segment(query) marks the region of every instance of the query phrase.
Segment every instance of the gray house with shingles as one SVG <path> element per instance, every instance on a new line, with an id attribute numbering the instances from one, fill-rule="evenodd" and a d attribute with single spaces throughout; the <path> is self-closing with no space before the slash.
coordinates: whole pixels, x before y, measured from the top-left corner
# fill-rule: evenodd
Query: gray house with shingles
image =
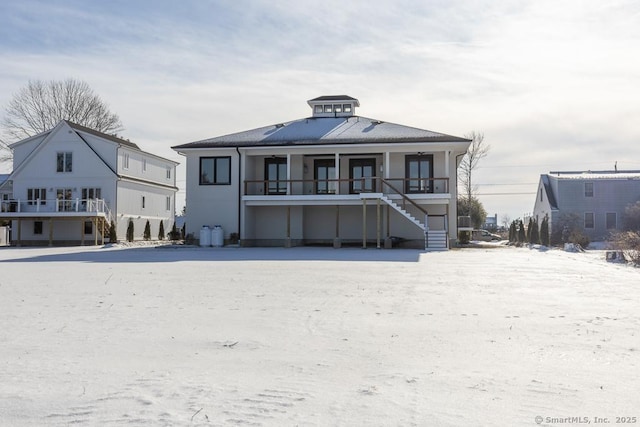
<path id="1" fill-rule="evenodd" d="M 547 214 L 550 220 L 550 229 L 553 230 L 554 222 L 558 222 L 562 216 L 573 215 L 579 219 L 584 230 L 591 240 L 605 240 L 612 231 L 621 229 L 625 210 L 627 206 L 640 200 L 640 171 L 556 171 L 541 175 L 534 205 L 533 217 L 538 219 L 539 224 Z"/>
<path id="2" fill-rule="evenodd" d="M 239 237 L 243 246 L 293 246 L 309 244 L 361 244 L 366 247 L 367 242 L 388 246 L 400 240 L 406 245 L 445 250 L 456 237 L 456 168 L 471 142 L 467 139 L 355 115 L 359 100 L 345 95 L 319 97 L 308 101 L 312 114 L 304 118 L 176 146 L 172 148 L 186 157 L 186 177 L 187 233 L 198 237 L 207 233 L 203 226 L 221 226 L 226 241 Z"/>

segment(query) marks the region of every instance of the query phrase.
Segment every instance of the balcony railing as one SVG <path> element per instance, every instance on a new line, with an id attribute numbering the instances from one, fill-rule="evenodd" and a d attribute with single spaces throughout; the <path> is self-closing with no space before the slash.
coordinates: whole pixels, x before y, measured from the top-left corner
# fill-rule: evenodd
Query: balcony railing
<path id="1" fill-rule="evenodd" d="M 367 177 L 352 179 L 294 180 L 244 180 L 244 195 L 320 195 L 343 194 L 356 194 L 368 192 L 386 192 L 381 177 Z M 449 190 L 449 178 L 392 178 L 383 180 L 403 192 L 409 194 L 447 194 Z"/>
<path id="2" fill-rule="evenodd" d="M 103 213 L 108 214 L 109 210 L 107 204 L 104 199 L 73 199 L 69 200 L 55 199 L 36 199 L 34 200 L 10 200 L 1 202 L 0 209 L 3 212 L 14 213 L 36 213 L 40 212 L 44 213 L 67 212 L 82 212 Z"/>

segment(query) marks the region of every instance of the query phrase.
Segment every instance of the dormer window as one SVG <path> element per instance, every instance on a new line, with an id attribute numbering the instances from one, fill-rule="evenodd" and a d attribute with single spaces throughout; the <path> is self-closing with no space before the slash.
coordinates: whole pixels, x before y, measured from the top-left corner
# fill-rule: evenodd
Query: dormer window
<path id="1" fill-rule="evenodd" d="M 330 95 L 328 96 L 323 96 L 309 100 L 308 103 L 312 109 L 313 117 L 324 117 L 328 118 L 339 117 L 350 117 L 354 115 L 355 111 L 355 107 L 359 107 L 359 101 L 356 99 L 346 95 Z"/>

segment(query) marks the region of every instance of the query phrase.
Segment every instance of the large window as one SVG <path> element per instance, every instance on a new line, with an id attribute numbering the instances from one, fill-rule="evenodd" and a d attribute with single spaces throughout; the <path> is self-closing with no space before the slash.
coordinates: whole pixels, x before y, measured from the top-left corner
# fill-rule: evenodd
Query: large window
<path id="1" fill-rule="evenodd" d="M 376 188 L 375 181 L 375 159 L 371 158 L 366 159 L 350 159 L 349 163 L 350 177 L 350 193 L 374 192 Z"/>
<path id="2" fill-rule="evenodd" d="M 593 229 L 594 227 L 594 213 L 590 212 L 586 212 L 584 215 L 584 219 L 585 229 Z"/>
<path id="3" fill-rule="evenodd" d="M 265 158 L 265 194 L 287 194 L 287 163 L 286 158 L 278 157 L 274 157 L 270 158 Z"/>
<path id="4" fill-rule="evenodd" d="M 46 204 L 46 188 L 34 188 L 32 189 L 28 189 L 27 192 L 28 205 L 35 205 L 38 203 L 38 199 L 40 200 L 40 204 L 42 205 Z"/>
<path id="5" fill-rule="evenodd" d="M 335 161 L 332 159 L 317 159 L 314 163 L 314 169 L 315 189 L 317 194 L 336 194 L 336 181 L 329 181 L 335 179 Z"/>
<path id="6" fill-rule="evenodd" d="M 405 193 L 429 193 L 433 192 L 432 177 L 433 179 L 433 155 L 408 155 L 405 160 L 405 172 L 406 176 L 405 185 Z"/>
<path id="7" fill-rule="evenodd" d="M 200 177 L 199 181 L 200 185 L 229 185 L 231 182 L 231 157 L 200 157 Z"/>
<path id="8" fill-rule="evenodd" d="M 72 168 L 73 160 L 72 152 L 57 152 L 57 172 L 72 172 Z"/>
<path id="9" fill-rule="evenodd" d="M 613 212 L 609 212 L 607 213 L 606 214 L 606 229 L 616 229 L 617 227 L 617 213 Z"/>

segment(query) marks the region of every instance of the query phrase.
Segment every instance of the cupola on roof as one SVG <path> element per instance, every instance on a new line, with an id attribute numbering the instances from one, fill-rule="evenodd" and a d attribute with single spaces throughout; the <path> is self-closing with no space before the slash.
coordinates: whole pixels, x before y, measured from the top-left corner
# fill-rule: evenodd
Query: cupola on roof
<path id="1" fill-rule="evenodd" d="M 321 96 L 308 101 L 308 105 L 312 107 L 313 117 L 350 117 L 355 115 L 355 108 L 360 106 L 359 101 L 356 99 L 347 95 L 330 95 L 326 96 Z"/>

